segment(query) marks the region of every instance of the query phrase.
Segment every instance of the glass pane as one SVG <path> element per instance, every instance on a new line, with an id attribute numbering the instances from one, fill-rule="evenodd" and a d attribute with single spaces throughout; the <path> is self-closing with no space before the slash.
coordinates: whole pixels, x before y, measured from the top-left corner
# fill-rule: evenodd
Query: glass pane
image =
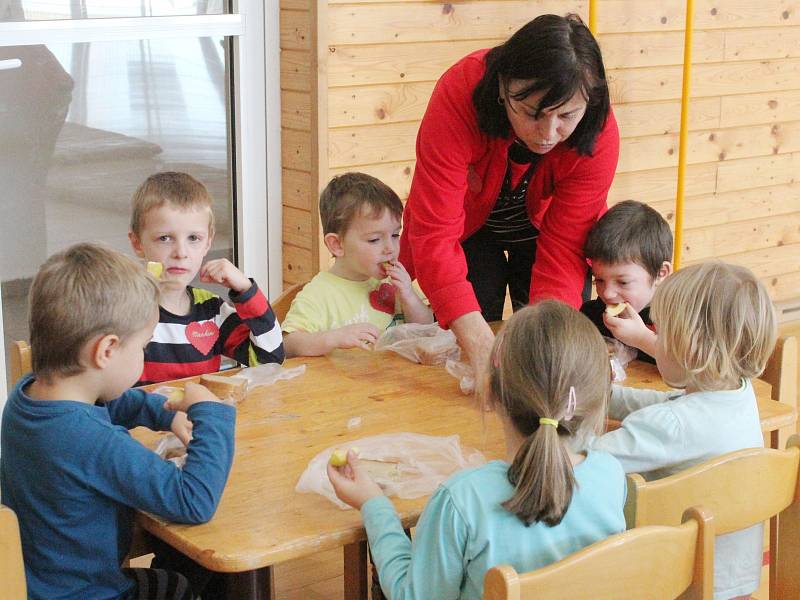
<path id="1" fill-rule="evenodd" d="M 13 47 L 0 48 L 0 174 L 0 276 L 2 280 L 3 314 L 5 340 L 26 339 L 26 296 L 30 281 L 45 257 L 77 241 L 100 241 L 131 253 L 127 237 L 130 199 L 137 186 L 151 173 L 168 170 L 186 171 L 205 184 L 214 198 L 217 232 L 212 251 L 215 257 L 233 258 L 232 203 L 225 38 L 208 38 Z"/>
<path id="2" fill-rule="evenodd" d="M 0 21 L 20 21 L 128 17 L 205 15 L 230 13 L 228 0 L 0 0 Z"/>

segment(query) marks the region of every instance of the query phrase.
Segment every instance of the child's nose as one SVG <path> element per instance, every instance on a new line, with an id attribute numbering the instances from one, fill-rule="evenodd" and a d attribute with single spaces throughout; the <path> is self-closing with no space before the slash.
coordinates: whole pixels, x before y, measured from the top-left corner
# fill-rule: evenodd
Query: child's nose
<path id="1" fill-rule="evenodd" d="M 186 251 L 187 245 L 183 242 L 177 241 L 173 248 L 173 254 L 178 257 L 182 257 L 186 256 Z"/>

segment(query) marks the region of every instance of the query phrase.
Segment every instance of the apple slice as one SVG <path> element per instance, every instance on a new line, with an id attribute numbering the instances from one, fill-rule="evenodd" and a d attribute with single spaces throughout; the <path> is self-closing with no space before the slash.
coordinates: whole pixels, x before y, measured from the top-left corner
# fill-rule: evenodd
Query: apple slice
<path id="1" fill-rule="evenodd" d="M 627 308 L 628 304 L 624 302 L 614 305 L 608 305 L 605 310 L 606 314 L 613 317 L 617 316 L 623 312 Z"/>
<path id="2" fill-rule="evenodd" d="M 148 272 L 153 275 L 156 279 L 160 279 L 163 271 L 163 264 L 160 262 L 148 261 L 146 267 Z"/>
<path id="3" fill-rule="evenodd" d="M 348 463 L 347 459 L 348 449 L 344 448 L 339 448 L 334 451 L 331 455 L 329 462 L 332 466 L 337 467 L 341 467 Z M 349 448 L 356 454 L 358 454 L 358 448 L 356 447 Z"/>

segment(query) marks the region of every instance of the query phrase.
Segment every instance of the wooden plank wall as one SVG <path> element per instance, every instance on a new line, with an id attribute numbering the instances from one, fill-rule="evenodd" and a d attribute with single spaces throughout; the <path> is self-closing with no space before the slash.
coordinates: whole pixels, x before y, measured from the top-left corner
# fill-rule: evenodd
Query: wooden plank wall
<path id="1" fill-rule="evenodd" d="M 539 13 L 575 11 L 587 19 L 588 0 L 474 0 L 452 2 L 366 0 L 357 3 L 341 1 L 282 0 L 282 73 L 284 189 L 284 279 L 291 283 L 312 275 L 328 258 L 320 251 L 315 195 L 330 176 L 350 170 L 366 171 L 388 182 L 404 199 L 414 170 L 414 143 L 419 121 L 436 80 L 448 66 L 473 49 L 495 45 Z M 800 299 L 800 182 L 795 181 L 800 163 L 800 0 L 696 0 L 687 179 L 684 248 L 685 264 L 714 257 L 749 266 L 764 280 L 777 303 Z M 685 0 L 599 0 L 598 30 L 623 141 L 618 171 L 609 199 L 610 205 L 629 197 L 649 203 L 674 222 Z"/>

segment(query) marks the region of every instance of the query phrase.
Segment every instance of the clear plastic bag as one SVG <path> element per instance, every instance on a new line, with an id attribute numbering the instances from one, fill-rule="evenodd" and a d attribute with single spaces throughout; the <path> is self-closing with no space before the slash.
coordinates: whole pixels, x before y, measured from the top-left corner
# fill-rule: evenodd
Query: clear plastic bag
<path id="1" fill-rule="evenodd" d="M 612 372 L 612 381 L 615 383 L 620 383 L 625 380 L 626 376 L 625 368 L 638 354 L 637 348 L 632 348 L 613 338 L 603 336 L 608 349 Z"/>
<path id="2" fill-rule="evenodd" d="M 448 359 L 445 364 L 445 368 L 447 372 L 458 380 L 460 389 L 463 394 L 468 395 L 473 394 L 475 387 L 475 378 L 473 368 L 469 363 Z"/>
<path id="3" fill-rule="evenodd" d="M 395 496 L 408 499 L 429 495 L 452 474 L 462 469 L 479 466 L 487 462 L 478 450 L 461 447 L 458 435 L 440 437 L 411 433 L 395 433 L 373 436 L 349 441 L 322 451 L 313 458 L 297 483 L 296 491 L 300 493 L 319 493 L 343 509 L 351 508 L 336 497 L 326 471 L 331 454 L 338 449 L 357 448 L 359 457 L 372 477 L 382 488 L 387 496 Z"/>
<path id="4" fill-rule="evenodd" d="M 186 448 L 177 436 L 172 433 L 168 433 L 161 438 L 153 450 L 163 459 L 173 462 L 178 468 L 182 468 L 186 460 Z"/>
<path id="5" fill-rule="evenodd" d="M 262 365 L 246 368 L 236 373 L 236 377 L 244 378 L 249 382 L 248 389 L 252 389 L 261 386 L 271 385 L 280 380 L 288 380 L 303 374 L 307 366 L 303 364 L 293 368 L 286 368 L 276 363 L 268 363 Z"/>
<path id="6" fill-rule="evenodd" d="M 460 349 L 452 331 L 442 329 L 437 323 L 429 324 L 420 324 L 412 323 L 394 326 L 387 329 L 378 340 L 375 346 L 376 351 L 390 350 L 397 353 L 411 361 L 428 365 L 444 365 L 448 359 L 458 360 L 460 356 Z"/>

